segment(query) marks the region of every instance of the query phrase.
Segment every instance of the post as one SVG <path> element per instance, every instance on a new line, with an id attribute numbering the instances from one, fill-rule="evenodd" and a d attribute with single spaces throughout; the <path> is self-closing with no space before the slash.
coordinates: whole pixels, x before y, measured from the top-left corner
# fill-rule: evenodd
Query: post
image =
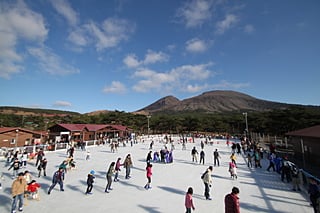
<path id="1" fill-rule="evenodd" d="M 17 146 L 18 140 L 19 129 L 16 129 L 16 135 L 15 148 L 15 152 L 17 150 Z"/>
<path id="2" fill-rule="evenodd" d="M 248 112 L 245 112 L 242 114 L 246 117 L 245 118 L 246 129 L 245 130 L 247 138 L 249 134 L 247 133 L 249 133 L 248 126 L 247 113 Z"/>
<path id="3" fill-rule="evenodd" d="M 305 169 L 305 162 L 304 149 L 304 145 L 303 140 L 304 139 L 300 138 L 301 149 L 302 155 L 303 165 L 303 169 Z"/>
<path id="4" fill-rule="evenodd" d="M 147 129 L 148 127 L 147 131 L 148 139 L 149 137 L 150 125 L 149 121 L 151 117 L 150 115 L 147 115 Z"/>

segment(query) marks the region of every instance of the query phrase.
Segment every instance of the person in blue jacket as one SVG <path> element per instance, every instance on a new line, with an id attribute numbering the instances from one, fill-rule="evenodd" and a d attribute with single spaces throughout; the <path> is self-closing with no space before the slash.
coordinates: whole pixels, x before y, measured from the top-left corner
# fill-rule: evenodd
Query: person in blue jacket
<path id="1" fill-rule="evenodd" d="M 56 185 L 58 183 L 60 186 L 60 191 L 64 191 L 63 184 L 64 179 L 65 175 L 64 170 L 62 167 L 59 167 L 58 171 L 55 172 L 53 176 L 52 183 L 52 184 L 49 189 L 48 192 L 49 196 L 52 190 Z"/>

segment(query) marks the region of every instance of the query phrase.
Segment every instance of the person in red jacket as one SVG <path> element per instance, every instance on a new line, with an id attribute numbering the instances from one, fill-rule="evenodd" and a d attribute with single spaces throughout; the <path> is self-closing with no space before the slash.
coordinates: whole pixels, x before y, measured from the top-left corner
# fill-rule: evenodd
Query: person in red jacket
<path id="1" fill-rule="evenodd" d="M 152 164 L 150 163 L 148 163 L 146 169 L 146 174 L 148 181 L 146 185 L 144 187 L 145 189 L 149 189 L 151 188 L 150 184 L 151 184 L 152 168 Z"/>
<path id="2" fill-rule="evenodd" d="M 41 187 L 39 183 L 38 183 L 34 180 L 33 180 L 28 184 L 27 188 L 27 192 L 31 194 L 32 198 L 35 199 L 39 200 L 38 191 L 39 188 Z"/>
<path id="3" fill-rule="evenodd" d="M 192 197 L 193 193 L 193 188 L 191 187 L 189 187 L 185 197 L 185 201 L 186 213 L 191 213 L 191 209 L 195 210 L 195 206 L 194 206 Z"/>
<path id="4" fill-rule="evenodd" d="M 224 200 L 225 206 L 225 213 L 240 213 L 240 204 L 238 195 L 239 193 L 239 188 L 235 187 L 233 187 L 231 193 L 226 195 Z"/>

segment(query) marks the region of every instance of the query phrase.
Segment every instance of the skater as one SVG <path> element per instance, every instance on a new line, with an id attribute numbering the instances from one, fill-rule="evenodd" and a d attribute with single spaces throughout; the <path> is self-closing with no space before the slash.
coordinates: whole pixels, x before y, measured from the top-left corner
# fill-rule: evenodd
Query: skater
<path id="1" fill-rule="evenodd" d="M 87 188 L 85 194 L 92 194 L 91 190 L 92 192 L 92 190 L 95 177 L 94 174 L 95 176 L 95 171 L 93 170 L 91 170 L 87 177 Z"/>
<path id="2" fill-rule="evenodd" d="M 39 201 L 40 199 L 38 192 L 38 189 L 42 186 L 34 180 L 33 180 L 28 184 L 27 185 L 27 193 L 29 193 L 29 195 L 33 198 L 31 199 L 35 199 Z"/>
<path id="3" fill-rule="evenodd" d="M 232 163 L 233 162 L 236 166 L 236 156 L 233 152 L 230 157 Z"/>
<path id="4" fill-rule="evenodd" d="M 120 163 L 121 159 L 120 157 L 119 157 L 116 162 L 115 169 L 115 173 L 114 182 L 115 182 L 119 181 L 118 176 L 120 171 L 121 171 L 120 167 L 124 165 Z"/>
<path id="5" fill-rule="evenodd" d="M 196 149 L 196 147 L 192 147 L 194 148 L 191 150 L 192 160 L 193 163 L 194 161 L 197 162 L 197 158 L 198 152 Z"/>
<path id="6" fill-rule="evenodd" d="M 214 166 L 218 165 L 219 167 L 220 165 L 220 164 L 219 160 L 220 156 L 218 151 L 216 148 L 213 154 L 214 156 Z"/>
<path id="7" fill-rule="evenodd" d="M 24 173 L 24 177 L 27 183 L 27 184 L 31 183 L 32 179 L 32 177 L 29 171 L 27 169 Z"/>
<path id="8" fill-rule="evenodd" d="M 149 146 L 149 149 L 152 150 L 153 149 L 154 141 L 152 140 Z"/>
<path id="9" fill-rule="evenodd" d="M 151 184 L 152 170 L 152 164 L 150 163 L 148 163 L 146 168 L 146 172 L 147 180 L 148 180 L 146 185 L 143 187 L 146 189 L 151 189 Z"/>
<path id="10" fill-rule="evenodd" d="M 284 157 L 284 159 L 282 163 L 281 172 L 281 179 L 283 182 L 285 177 L 286 179 L 287 183 L 291 182 L 291 171 L 290 164 L 287 157 Z"/>
<path id="11" fill-rule="evenodd" d="M 205 142 L 201 141 L 201 149 L 204 149 L 204 143 Z"/>
<path id="12" fill-rule="evenodd" d="M 182 146 L 182 150 L 186 150 L 186 143 L 183 139 Z"/>
<path id="13" fill-rule="evenodd" d="M 113 189 L 111 187 L 112 181 L 112 175 L 114 174 L 115 170 L 114 171 L 115 162 L 112 162 L 110 165 L 106 175 L 107 180 L 107 184 L 105 190 L 106 193 L 110 193 L 108 192 Z"/>
<path id="14" fill-rule="evenodd" d="M 201 162 L 204 166 L 205 160 L 205 154 L 204 150 L 201 150 L 200 155 L 200 159 L 199 164 L 201 164 Z"/>
<path id="15" fill-rule="evenodd" d="M 258 168 L 262 168 L 261 164 L 260 160 L 261 162 L 261 156 L 257 150 L 256 152 L 255 150 L 254 155 L 255 168 L 260 167 Z"/>
<path id="16" fill-rule="evenodd" d="M 43 149 L 42 148 L 36 153 L 37 157 L 37 158 L 35 166 L 37 167 L 38 165 L 45 155 Z"/>
<path id="17" fill-rule="evenodd" d="M 48 191 L 48 194 L 49 196 L 52 190 L 56 185 L 58 183 L 60 186 L 60 191 L 64 191 L 63 184 L 65 173 L 64 174 L 64 169 L 60 167 L 54 174 L 53 177 L 52 181 L 52 185 L 50 187 Z"/>
<path id="18" fill-rule="evenodd" d="M 271 153 L 269 157 L 269 165 L 267 169 L 268 173 L 272 167 L 273 171 L 277 171 L 275 169 L 275 161 L 276 155 L 273 153 Z"/>
<path id="19" fill-rule="evenodd" d="M 226 195 L 224 200 L 225 206 L 225 213 L 240 213 L 240 206 L 238 194 L 239 194 L 239 188 L 235 187 L 233 187 L 231 193 Z"/>
<path id="20" fill-rule="evenodd" d="M 247 156 L 247 166 L 250 168 L 252 168 L 252 157 L 250 153 L 248 151 Z"/>
<path id="21" fill-rule="evenodd" d="M 132 165 L 133 165 L 132 161 L 131 156 L 129 153 L 126 157 L 125 161 L 124 161 L 123 165 L 126 170 L 126 173 L 125 178 L 127 179 L 131 178 L 130 174 Z"/>
<path id="22" fill-rule="evenodd" d="M 319 205 L 318 200 L 320 197 L 319 183 L 314 177 L 310 177 L 309 180 L 309 186 L 308 190 L 310 201 L 313 207 L 314 211 L 314 213 L 318 213 L 319 211 Z"/>
<path id="23" fill-rule="evenodd" d="M 151 163 L 152 159 L 152 151 L 149 151 L 149 152 L 146 159 L 147 164 Z"/>
<path id="24" fill-rule="evenodd" d="M 9 168 L 8 169 L 9 171 L 12 167 L 13 169 L 12 179 L 13 178 L 15 178 L 19 172 L 19 170 L 21 166 L 21 164 L 18 158 L 15 158 L 13 161 L 13 162 Z"/>
<path id="25" fill-rule="evenodd" d="M 69 163 L 68 162 L 68 158 L 67 160 L 63 160 L 63 161 L 59 166 L 59 168 L 62 168 L 65 174 L 66 172 L 67 174 L 67 167 Z"/>
<path id="26" fill-rule="evenodd" d="M 38 167 L 37 166 L 38 172 L 38 177 L 42 176 L 41 175 L 41 171 L 43 170 L 43 173 L 45 177 L 46 175 L 46 171 L 47 163 L 47 159 L 45 158 L 44 157 L 42 161 L 41 159 L 41 161 Z"/>
<path id="27" fill-rule="evenodd" d="M 237 168 L 235 164 L 233 164 L 235 163 L 231 161 L 229 164 L 229 171 L 231 176 L 232 177 L 230 178 L 237 179 Z"/>
<path id="28" fill-rule="evenodd" d="M 17 202 L 19 201 L 19 205 L 18 206 L 19 211 L 23 211 L 23 208 L 24 194 L 27 188 L 27 183 L 25 179 L 24 178 L 24 173 L 19 173 L 17 179 L 13 181 L 11 189 L 12 199 L 13 197 L 11 212 L 13 213 L 17 212 L 16 211 Z"/>
<path id="29" fill-rule="evenodd" d="M 291 190 L 295 191 L 297 191 L 295 190 L 301 191 L 300 184 L 300 170 L 298 169 L 296 165 L 292 165 L 291 171 L 292 181 L 293 189 Z"/>
<path id="30" fill-rule="evenodd" d="M 28 155 L 27 151 L 24 151 L 21 156 L 21 166 L 23 166 L 25 168 L 27 165 Z"/>
<path id="31" fill-rule="evenodd" d="M 206 199 L 207 200 L 211 200 L 210 193 L 210 188 L 212 185 L 212 179 L 211 175 L 213 170 L 213 167 L 211 166 L 209 166 L 207 170 L 203 173 L 201 177 L 205 186 L 205 190 L 204 195 Z"/>
<path id="32" fill-rule="evenodd" d="M 86 155 L 85 161 L 86 159 L 86 161 L 90 160 L 90 158 L 91 154 L 89 150 L 87 150 Z"/>
<path id="33" fill-rule="evenodd" d="M 70 170 L 76 169 L 76 162 L 75 162 L 73 157 L 67 159 L 69 171 Z"/>
<path id="34" fill-rule="evenodd" d="M 153 162 L 160 162 L 159 152 L 157 151 L 155 151 L 153 157 Z"/>
<path id="35" fill-rule="evenodd" d="M 69 154 L 69 158 L 73 158 L 74 157 L 74 153 L 75 149 L 73 145 L 72 147 L 70 147 L 69 151 L 68 149 Z"/>
<path id="36" fill-rule="evenodd" d="M 194 206 L 192 197 L 193 193 L 193 188 L 191 187 L 189 187 L 187 192 L 185 196 L 185 201 L 186 213 L 191 213 L 191 209 L 195 210 L 195 206 Z"/>

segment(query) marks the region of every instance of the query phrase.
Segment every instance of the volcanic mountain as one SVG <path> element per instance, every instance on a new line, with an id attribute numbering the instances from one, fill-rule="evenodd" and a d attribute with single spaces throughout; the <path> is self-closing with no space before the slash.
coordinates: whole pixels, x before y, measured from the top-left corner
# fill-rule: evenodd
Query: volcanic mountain
<path id="1" fill-rule="evenodd" d="M 246 111 L 265 111 L 275 109 L 283 109 L 287 108 L 293 105 L 282 103 L 269 101 L 258 99 L 243 93 L 232 91 L 224 91 L 219 90 L 213 91 L 205 92 L 200 95 L 189 98 L 188 99 L 180 100 L 173 96 L 167 96 L 137 111 L 136 113 L 142 113 L 144 114 L 162 112 L 185 112 L 190 111 L 213 112 L 217 112 Z"/>

